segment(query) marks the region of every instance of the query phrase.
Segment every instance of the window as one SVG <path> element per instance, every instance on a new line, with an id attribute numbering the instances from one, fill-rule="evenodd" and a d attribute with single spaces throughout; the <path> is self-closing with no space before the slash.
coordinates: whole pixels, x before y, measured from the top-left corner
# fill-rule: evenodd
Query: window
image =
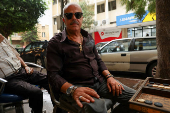
<path id="1" fill-rule="evenodd" d="M 28 45 L 25 49 L 26 52 L 30 51 L 30 49 L 32 49 L 31 45 L 32 44 Z"/>
<path id="2" fill-rule="evenodd" d="M 57 4 L 57 0 L 53 0 L 53 5 Z"/>
<path id="3" fill-rule="evenodd" d="M 122 51 L 127 52 L 130 44 L 131 39 L 127 39 L 125 40 L 121 40 L 113 41 L 104 47 L 101 51 L 101 53 L 107 53 L 120 52 Z"/>
<path id="4" fill-rule="evenodd" d="M 45 32 L 42 32 L 42 37 L 45 37 Z"/>
<path id="5" fill-rule="evenodd" d="M 32 48 L 32 49 L 36 49 L 40 46 L 37 46 L 40 44 L 36 43 L 33 43 Z"/>
<path id="6" fill-rule="evenodd" d="M 152 25 L 154 26 L 146 26 L 142 27 L 128 28 L 128 38 L 135 37 L 141 37 L 152 36 L 156 36 L 156 25 Z"/>
<path id="7" fill-rule="evenodd" d="M 153 50 L 157 48 L 156 42 L 156 38 L 139 38 L 141 39 L 136 39 L 135 44 L 135 48 L 133 49 L 137 51 L 146 50 Z"/>
<path id="8" fill-rule="evenodd" d="M 55 17 L 54 19 L 54 25 L 58 24 L 57 23 L 57 19 Z"/>
<path id="9" fill-rule="evenodd" d="M 97 13 L 100 13 L 105 12 L 105 4 L 99 4 L 101 5 L 97 5 Z"/>
<path id="10" fill-rule="evenodd" d="M 108 4 L 108 9 L 109 11 L 117 9 L 116 8 L 116 0 L 112 1 L 111 0 Z"/>
<path id="11" fill-rule="evenodd" d="M 42 26 L 42 29 L 45 29 L 45 26 Z"/>

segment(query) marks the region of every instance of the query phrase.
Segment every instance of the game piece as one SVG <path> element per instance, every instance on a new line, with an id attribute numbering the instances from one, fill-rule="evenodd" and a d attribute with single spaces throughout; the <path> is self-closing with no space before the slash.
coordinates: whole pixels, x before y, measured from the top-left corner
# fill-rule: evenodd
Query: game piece
<path id="1" fill-rule="evenodd" d="M 138 102 L 144 102 L 146 100 L 142 99 L 137 99 Z"/>
<path id="2" fill-rule="evenodd" d="M 154 105 L 158 107 L 163 107 L 163 104 L 158 102 L 155 102 Z"/>
<path id="3" fill-rule="evenodd" d="M 144 103 L 151 105 L 152 105 L 152 101 L 148 100 L 145 100 Z"/>

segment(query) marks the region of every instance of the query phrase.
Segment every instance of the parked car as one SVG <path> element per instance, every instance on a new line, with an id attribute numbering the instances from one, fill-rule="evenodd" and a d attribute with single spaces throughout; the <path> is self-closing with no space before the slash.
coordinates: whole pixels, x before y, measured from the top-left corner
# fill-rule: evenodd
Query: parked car
<path id="1" fill-rule="evenodd" d="M 98 50 L 98 52 L 101 58 L 105 63 L 109 71 L 121 71 L 136 72 L 140 72 L 145 73 L 149 76 L 155 76 L 156 72 L 157 61 L 158 57 L 157 56 L 157 52 L 156 37 L 143 37 L 139 38 L 125 38 L 121 39 L 113 40 L 108 43 L 100 48 L 100 50 Z"/>
<path id="2" fill-rule="evenodd" d="M 95 45 L 97 50 L 98 50 L 107 43 L 109 42 L 100 42 Z"/>
<path id="3" fill-rule="evenodd" d="M 40 41 L 32 42 L 26 46 L 22 52 L 20 54 L 21 58 L 26 62 L 31 62 L 35 63 L 44 67 L 46 66 L 45 62 L 46 58 L 46 53 L 47 43 L 49 43 L 45 40 L 46 41 Z"/>
<path id="4" fill-rule="evenodd" d="M 16 49 L 18 53 L 20 53 L 25 49 L 21 47 L 17 47 L 19 48 L 14 48 Z"/>

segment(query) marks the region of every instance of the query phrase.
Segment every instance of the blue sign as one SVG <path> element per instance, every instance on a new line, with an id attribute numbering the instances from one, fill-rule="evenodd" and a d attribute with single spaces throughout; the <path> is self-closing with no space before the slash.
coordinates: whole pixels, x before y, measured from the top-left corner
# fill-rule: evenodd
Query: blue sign
<path id="1" fill-rule="evenodd" d="M 133 13 L 122 15 L 116 17 L 116 22 L 117 26 L 125 25 L 138 23 L 142 23 L 142 22 L 145 17 L 149 12 L 147 10 L 146 13 L 140 21 L 139 19 L 135 17 L 135 13 Z"/>

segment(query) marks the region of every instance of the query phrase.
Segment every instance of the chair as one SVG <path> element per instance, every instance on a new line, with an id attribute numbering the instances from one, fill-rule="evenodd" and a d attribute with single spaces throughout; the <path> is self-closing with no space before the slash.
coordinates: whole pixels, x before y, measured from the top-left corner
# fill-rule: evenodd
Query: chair
<path id="1" fill-rule="evenodd" d="M 7 80 L 0 78 L 0 113 L 4 113 L 5 112 L 5 108 L 7 107 L 11 107 L 14 106 L 15 108 L 16 113 L 24 113 L 23 106 L 23 100 L 27 99 L 20 96 L 12 94 L 7 94 L 3 93 L 5 87 L 5 83 L 8 82 Z M 42 71 L 43 67 L 33 63 L 27 62 L 25 62 L 28 66 L 41 68 L 40 72 Z"/>
<path id="2" fill-rule="evenodd" d="M 71 105 L 71 104 L 64 100 L 60 98 L 59 101 L 55 99 L 55 97 L 52 89 L 53 89 L 51 85 L 49 83 L 50 91 L 50 95 L 52 99 L 52 100 L 54 103 L 55 104 L 53 109 L 53 113 L 56 113 L 57 108 L 60 108 L 64 110 L 69 112 L 70 113 L 78 113 L 78 110 Z M 104 99 L 105 103 L 106 103 L 107 109 L 108 111 L 111 107 L 111 113 L 112 113 L 113 108 L 113 104 L 114 105 L 116 104 L 114 103 L 109 99 Z"/>

